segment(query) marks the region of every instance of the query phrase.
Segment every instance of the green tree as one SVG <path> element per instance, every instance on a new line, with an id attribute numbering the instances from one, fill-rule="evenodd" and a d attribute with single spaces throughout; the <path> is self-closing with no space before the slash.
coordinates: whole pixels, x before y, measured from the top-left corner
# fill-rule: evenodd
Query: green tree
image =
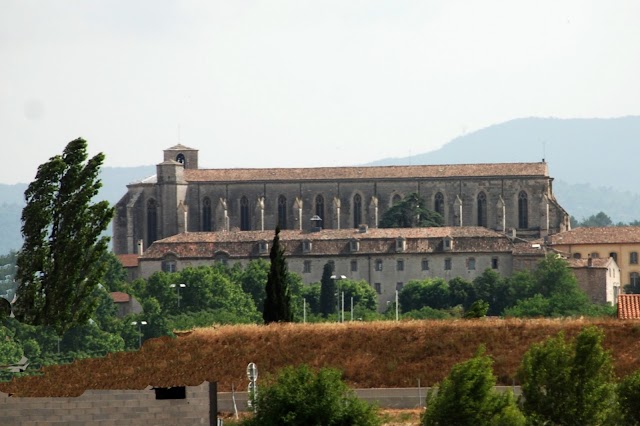
<path id="1" fill-rule="evenodd" d="M 518 410 L 512 393 L 508 392 L 501 394 L 494 390 L 496 379 L 492 370 L 492 359 L 483 353 L 485 348 L 481 347 L 472 359 L 455 365 L 448 376 L 439 386 L 437 392 L 428 394 L 427 410 L 422 419 L 425 426 L 446 425 L 467 425 L 471 426 L 498 425 L 505 425 L 516 426 L 525 424 L 525 418 Z"/>
<path id="2" fill-rule="evenodd" d="M 400 306 L 404 312 L 418 310 L 426 306 L 435 309 L 446 309 L 451 307 L 451 301 L 449 285 L 443 278 L 435 278 L 434 279 L 418 280 L 412 280 L 407 283 L 399 293 L 398 297 Z"/>
<path id="3" fill-rule="evenodd" d="M 622 418 L 621 424 L 632 426 L 633 425 L 640 425 L 640 404 L 637 403 L 640 401 L 640 370 L 638 370 L 624 378 L 617 388 L 617 396 Z"/>
<path id="4" fill-rule="evenodd" d="M 613 221 L 608 215 L 601 211 L 595 215 L 591 215 L 591 216 L 583 220 L 579 225 L 581 227 L 604 227 L 613 226 Z"/>
<path id="5" fill-rule="evenodd" d="M 424 227 L 436 227 L 443 226 L 444 221 L 442 216 L 438 213 L 426 208 L 427 203 L 416 193 L 411 193 L 406 196 L 399 202 L 394 205 L 385 212 L 382 217 L 379 224 L 380 228 L 401 228 Z"/>
<path id="6" fill-rule="evenodd" d="M 281 247 L 279 235 L 280 231 L 280 226 L 276 227 L 272 246 L 270 252 L 270 257 L 271 263 L 265 290 L 266 296 L 263 313 L 263 318 L 266 325 L 272 322 L 293 322 L 293 316 L 291 306 L 291 295 L 289 290 L 287 277 L 288 273 L 284 252 L 284 248 Z"/>
<path id="7" fill-rule="evenodd" d="M 594 326 L 583 329 L 572 344 L 567 343 L 562 333 L 539 344 L 533 344 L 526 353 L 518 372 L 519 378 L 522 384 L 523 410 L 534 424 L 589 425 L 600 425 L 609 424 L 607 420 L 615 417 L 615 404 L 613 380 L 613 372 L 610 355 L 602 348 L 603 332 Z"/>
<path id="8" fill-rule="evenodd" d="M 97 176 L 105 156 L 100 153 L 88 160 L 86 140 L 76 139 L 67 145 L 62 155 L 55 156 L 39 167 L 35 180 L 30 184 L 25 192 L 26 205 L 22 213 L 22 232 L 24 243 L 17 259 L 18 298 L 14 307 L 15 314 L 18 319 L 29 324 L 52 326 L 60 336 L 73 326 L 85 324 L 94 312 L 97 304 L 93 291 L 102 279 L 106 269 L 104 257 L 108 249 L 108 237 L 100 236 L 110 223 L 114 211 L 107 201 L 92 202 L 102 184 Z"/>
<path id="9" fill-rule="evenodd" d="M 331 264 L 325 263 L 321 280 L 320 303 L 320 312 L 325 319 L 330 315 L 336 312 L 337 295 L 335 279 L 332 279 L 333 269 Z"/>
<path id="10" fill-rule="evenodd" d="M 492 269 L 486 269 L 484 272 L 473 280 L 473 285 L 475 292 L 476 298 L 487 302 L 489 305 L 488 315 L 501 315 L 504 309 L 513 303 L 513 290 L 508 280 L 503 277 L 496 271 Z"/>
<path id="11" fill-rule="evenodd" d="M 250 294 L 254 301 L 257 311 L 262 312 L 264 308 L 264 301 L 266 296 L 265 289 L 265 284 L 267 281 L 269 269 L 269 263 L 262 259 L 258 259 L 256 260 L 252 260 L 240 273 L 239 277 L 243 291 L 246 293 Z"/>
<path id="12" fill-rule="evenodd" d="M 340 282 L 340 292 L 344 294 L 345 312 L 350 311 L 351 298 L 353 298 L 353 303 L 355 315 L 357 317 L 362 317 L 366 311 L 373 312 L 377 311 L 377 295 L 374 289 L 364 280 L 356 280 L 342 279 Z"/>
<path id="13" fill-rule="evenodd" d="M 3 342 L 0 345 L 0 365 L 4 365 L 17 362 L 23 355 L 23 351 L 21 345 L 14 340 L 14 335 L 13 331 L 7 328 L 0 324 L 0 342 Z"/>
<path id="14" fill-rule="evenodd" d="M 588 296 L 578 287 L 576 277 L 568 266 L 566 260 L 550 253 L 540 262 L 533 274 L 532 282 L 526 282 L 523 275 L 520 289 L 515 291 L 529 297 L 519 300 L 511 307 L 505 310 L 505 315 L 509 316 L 526 317 L 547 316 L 551 317 L 575 315 L 601 315 L 602 311 L 589 302 Z"/>
<path id="15" fill-rule="evenodd" d="M 341 373 L 336 370 L 327 368 L 321 369 L 316 373 L 304 365 L 299 367 L 286 367 L 280 371 L 274 383 L 260 389 L 257 400 L 257 410 L 254 417 L 244 422 L 244 426 L 319 426 L 323 425 L 360 426 L 373 426 L 381 424 L 374 407 L 357 398 L 341 379 Z"/>

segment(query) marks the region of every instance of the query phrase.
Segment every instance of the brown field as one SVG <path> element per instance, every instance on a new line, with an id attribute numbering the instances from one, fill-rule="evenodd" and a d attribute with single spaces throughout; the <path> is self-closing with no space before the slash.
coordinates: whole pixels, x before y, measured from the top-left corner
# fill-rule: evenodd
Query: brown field
<path id="1" fill-rule="evenodd" d="M 640 322 L 609 319 L 593 320 L 547 320 L 486 319 L 482 320 L 388 322 L 330 324 L 289 324 L 226 326 L 197 329 L 177 337 L 147 340 L 140 351 L 115 353 L 104 358 L 83 360 L 68 365 L 45 367 L 43 375 L 23 378 L 0 384 L 0 391 L 18 396 L 78 396 L 86 389 L 143 389 L 149 385 L 161 387 L 196 385 L 205 381 L 217 381 L 219 391 L 230 391 L 233 383 L 237 389 L 247 389 L 246 365 L 251 361 L 258 365 L 261 383 L 283 366 L 305 364 L 315 367 L 334 367 L 343 371 L 345 380 L 353 388 L 394 387 L 415 387 L 420 379 L 421 386 L 430 386 L 442 380 L 454 364 L 471 357 L 481 343 L 494 360 L 494 370 L 500 384 L 509 385 L 516 383 L 516 372 L 523 354 L 531 343 L 538 342 L 561 331 L 571 338 L 587 325 L 596 325 L 606 331 L 605 347 L 611 351 L 617 375 L 621 378 L 640 367 Z"/>

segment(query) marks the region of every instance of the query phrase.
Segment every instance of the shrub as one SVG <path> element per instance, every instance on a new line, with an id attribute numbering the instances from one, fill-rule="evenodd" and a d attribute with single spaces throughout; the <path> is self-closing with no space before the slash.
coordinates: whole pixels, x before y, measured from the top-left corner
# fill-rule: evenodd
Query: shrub
<path id="1" fill-rule="evenodd" d="M 254 417 L 242 423 L 246 426 L 319 426 L 329 425 L 352 426 L 374 426 L 380 423 L 377 417 L 376 408 L 358 399 L 341 379 L 341 374 L 338 370 L 326 368 L 321 369 L 316 373 L 305 365 L 298 367 L 285 367 L 279 374 L 274 383 L 258 390 L 257 409 Z"/>
<path id="2" fill-rule="evenodd" d="M 482 346 L 472 359 L 455 365 L 448 376 L 440 385 L 437 391 L 429 394 L 427 404 L 427 410 L 423 418 L 424 426 L 447 425 L 473 425 L 477 426 L 492 425 L 505 425 L 516 426 L 525 424 L 524 417 L 517 407 L 512 392 L 501 394 L 494 390 L 496 380 L 492 370 L 492 360 L 485 354 Z"/>

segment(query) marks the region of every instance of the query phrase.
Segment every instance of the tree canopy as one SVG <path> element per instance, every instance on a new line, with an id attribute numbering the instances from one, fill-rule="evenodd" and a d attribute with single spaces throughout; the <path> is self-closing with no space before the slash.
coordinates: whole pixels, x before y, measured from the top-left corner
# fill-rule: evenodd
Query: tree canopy
<path id="1" fill-rule="evenodd" d="M 444 221 L 442 216 L 437 212 L 430 210 L 425 207 L 428 203 L 416 193 L 411 193 L 404 197 L 402 200 L 395 204 L 383 214 L 379 224 L 380 228 L 401 228 L 424 227 L 436 227 L 443 226 Z"/>
<path id="2" fill-rule="evenodd" d="M 35 180 L 30 184 L 25 192 L 26 205 L 22 213 L 22 232 L 24 243 L 18 255 L 16 277 L 19 283 L 14 311 L 17 319 L 30 324 L 52 326 L 60 336 L 74 326 L 84 324 L 89 320 L 97 305 L 97 299 L 93 291 L 102 279 L 106 269 L 105 254 L 108 249 L 108 237 L 101 236 L 111 221 L 113 210 L 107 201 L 92 202 L 101 185 L 98 175 L 105 156 L 100 153 L 87 160 L 87 142 L 80 138 L 69 142 L 62 155 L 57 155 L 39 166 Z"/>

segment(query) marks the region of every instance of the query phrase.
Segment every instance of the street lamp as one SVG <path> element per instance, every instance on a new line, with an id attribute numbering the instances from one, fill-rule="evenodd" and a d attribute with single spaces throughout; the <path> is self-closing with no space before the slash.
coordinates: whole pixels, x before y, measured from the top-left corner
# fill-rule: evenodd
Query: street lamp
<path id="1" fill-rule="evenodd" d="M 178 304 L 178 310 L 180 307 L 180 288 L 185 288 L 186 286 L 186 284 L 182 283 L 178 284 L 170 284 L 170 288 L 176 288 L 177 292 L 178 300 L 177 306 Z"/>
<path id="2" fill-rule="evenodd" d="M 338 313 L 338 322 L 343 322 L 344 318 L 344 293 L 341 293 L 339 287 L 338 290 L 338 296 L 340 297 L 341 294 L 342 308 L 342 319 L 339 311 Z M 337 281 L 342 280 L 348 278 L 344 275 L 332 275 L 330 278 L 335 281 Z M 337 302 L 338 306 L 338 310 L 340 301 L 338 300 Z"/>
<path id="3" fill-rule="evenodd" d="M 141 320 L 143 321 L 132 321 L 131 324 L 135 326 L 136 325 L 138 326 L 139 336 L 139 347 L 141 347 L 141 341 L 142 335 L 141 328 L 143 325 L 146 326 L 148 324 L 147 321 Z"/>

